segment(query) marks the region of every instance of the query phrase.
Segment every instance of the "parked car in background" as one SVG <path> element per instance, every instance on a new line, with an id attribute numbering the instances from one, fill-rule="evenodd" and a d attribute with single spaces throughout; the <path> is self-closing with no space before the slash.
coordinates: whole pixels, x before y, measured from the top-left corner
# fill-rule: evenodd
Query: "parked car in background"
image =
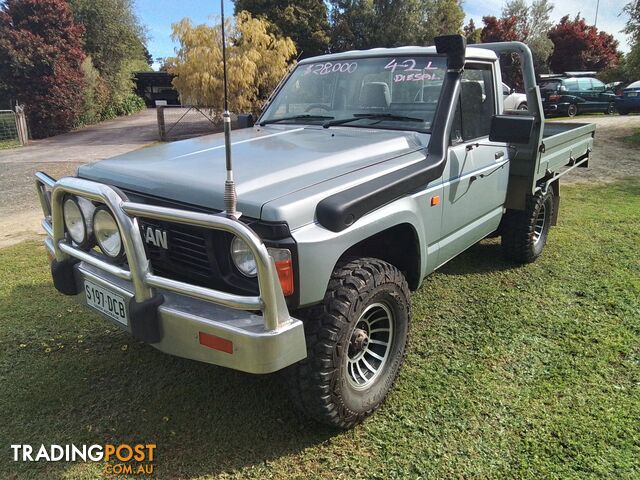
<path id="1" fill-rule="evenodd" d="M 504 110 L 527 110 L 527 102 L 526 95 L 522 93 L 518 93 L 512 88 L 503 82 L 502 87 L 504 106 Z"/>
<path id="2" fill-rule="evenodd" d="M 625 88 L 623 89 L 622 94 L 615 97 L 615 105 L 618 112 L 622 115 L 626 115 L 631 112 L 640 112 L 640 81 L 637 81 L 630 84 Z"/>
<path id="3" fill-rule="evenodd" d="M 561 74 L 540 75 L 539 87 L 541 91 L 544 113 L 548 115 L 558 114 L 572 117 L 581 113 L 601 112 L 611 114 L 616 112 L 615 95 L 612 90 L 599 80 L 595 78 L 595 72 L 565 72 Z"/>

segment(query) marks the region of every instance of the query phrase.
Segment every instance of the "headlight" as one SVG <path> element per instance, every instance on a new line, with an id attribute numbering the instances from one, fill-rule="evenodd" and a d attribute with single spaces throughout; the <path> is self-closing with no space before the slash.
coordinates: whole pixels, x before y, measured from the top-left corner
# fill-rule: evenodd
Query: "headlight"
<path id="1" fill-rule="evenodd" d="M 235 236 L 231 243 L 231 256 L 234 264 L 239 271 L 244 275 L 248 277 L 255 277 L 257 274 L 257 267 L 255 258 L 248 245 L 244 241 Z"/>
<path id="2" fill-rule="evenodd" d="M 66 229 L 73 241 L 81 247 L 86 247 L 91 240 L 92 234 L 92 219 L 94 207 L 90 201 L 84 198 L 79 198 L 69 197 L 64 201 L 63 208 L 63 216 Z"/>
<path id="3" fill-rule="evenodd" d="M 117 223 L 112 215 L 106 207 L 99 207 L 95 212 L 93 219 L 93 225 L 96 239 L 99 246 L 103 253 L 112 258 L 119 258 L 123 253 L 123 248 L 121 235 Z"/>

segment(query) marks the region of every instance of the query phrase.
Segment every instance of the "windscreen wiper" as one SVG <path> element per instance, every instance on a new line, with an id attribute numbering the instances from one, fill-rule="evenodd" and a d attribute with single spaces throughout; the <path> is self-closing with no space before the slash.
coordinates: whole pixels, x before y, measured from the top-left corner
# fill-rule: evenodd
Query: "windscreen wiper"
<path id="1" fill-rule="evenodd" d="M 406 116 L 379 112 L 381 113 L 363 113 L 353 114 L 353 118 L 348 118 L 332 120 L 323 123 L 323 128 L 328 128 L 332 126 L 345 124 L 351 122 L 362 119 L 384 120 L 418 122 L 423 122 L 426 120 L 419 118 Z"/>
<path id="2" fill-rule="evenodd" d="M 324 120 L 328 119 L 329 120 L 335 118 L 331 116 L 318 115 L 306 114 L 300 114 L 302 115 L 287 116 L 278 118 L 270 119 L 260 122 L 259 126 L 264 126 L 269 124 L 276 123 L 283 121 L 292 120 L 304 119 L 311 120 Z"/>

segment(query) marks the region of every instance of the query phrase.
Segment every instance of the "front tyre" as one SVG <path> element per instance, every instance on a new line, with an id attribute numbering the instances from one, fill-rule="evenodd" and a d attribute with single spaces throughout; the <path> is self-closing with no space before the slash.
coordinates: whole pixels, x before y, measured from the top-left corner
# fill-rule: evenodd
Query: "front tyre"
<path id="1" fill-rule="evenodd" d="M 410 319 L 410 295 L 406 280 L 401 272 L 389 263 L 373 258 L 360 258 L 338 265 L 332 275 L 323 303 L 309 311 L 305 317 L 305 332 L 309 357 L 288 369 L 287 376 L 291 397 L 301 412 L 320 422 L 346 430 L 361 422 L 381 405 L 395 382 L 404 359 Z"/>
<path id="2" fill-rule="evenodd" d="M 545 194 L 541 192 L 529 198 L 524 211 L 512 210 L 507 211 L 503 220 L 501 243 L 506 256 L 517 263 L 525 264 L 535 261 L 541 254 L 546 244 L 554 213 L 554 205 L 553 190 L 549 189 Z"/>
<path id="3" fill-rule="evenodd" d="M 615 104 L 612 102 L 610 102 L 607 106 L 607 108 L 605 112 L 604 113 L 608 115 L 610 115 L 615 114 L 616 110 Z"/>

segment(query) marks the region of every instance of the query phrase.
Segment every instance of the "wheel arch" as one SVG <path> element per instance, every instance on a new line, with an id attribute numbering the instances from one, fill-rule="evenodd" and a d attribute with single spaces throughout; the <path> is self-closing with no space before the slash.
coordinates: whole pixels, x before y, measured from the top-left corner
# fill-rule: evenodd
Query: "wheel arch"
<path id="1" fill-rule="evenodd" d="M 373 257 L 387 262 L 399 269 L 405 276 L 409 286 L 412 291 L 417 289 L 421 282 L 421 262 L 420 241 L 415 227 L 409 223 L 405 222 L 388 228 L 360 241 L 347 249 L 340 257 L 336 264 L 350 257 Z"/>

